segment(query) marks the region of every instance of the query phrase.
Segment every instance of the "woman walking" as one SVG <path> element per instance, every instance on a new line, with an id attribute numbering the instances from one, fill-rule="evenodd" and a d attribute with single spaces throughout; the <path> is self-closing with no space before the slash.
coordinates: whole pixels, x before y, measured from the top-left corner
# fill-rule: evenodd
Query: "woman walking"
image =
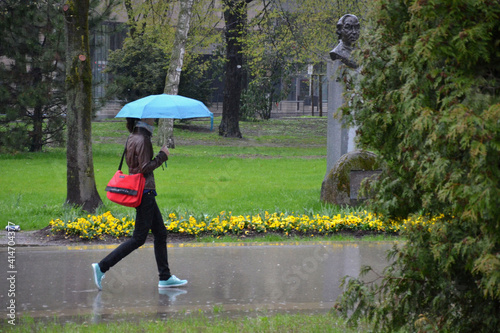
<path id="1" fill-rule="evenodd" d="M 168 263 L 166 240 L 167 232 L 155 198 L 157 196 L 153 171 L 168 159 L 169 151 L 167 147 L 162 147 L 159 153 L 154 158 L 151 138 L 153 131 L 154 119 L 147 119 L 127 118 L 127 128 L 130 132 L 126 146 L 126 162 L 129 168 L 129 174 L 143 173 L 145 180 L 145 186 L 141 204 L 136 209 L 135 229 L 131 238 L 119 246 L 98 263 L 92 263 L 94 281 L 98 289 L 102 290 L 101 282 L 106 272 L 127 255 L 144 244 L 150 229 L 154 237 L 154 250 L 159 276 L 159 288 L 177 287 L 185 285 L 189 281 L 178 279 L 175 275 L 171 275 Z"/>

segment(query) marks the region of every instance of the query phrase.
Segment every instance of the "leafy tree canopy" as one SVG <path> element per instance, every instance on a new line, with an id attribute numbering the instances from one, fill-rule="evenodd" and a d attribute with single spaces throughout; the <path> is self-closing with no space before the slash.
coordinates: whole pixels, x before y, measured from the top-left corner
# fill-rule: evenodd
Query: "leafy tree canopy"
<path id="1" fill-rule="evenodd" d="M 289 92 L 291 78 L 301 73 L 306 73 L 308 64 L 319 65 L 314 68 L 327 68 L 323 65 L 329 59 L 328 54 L 337 41 L 336 24 L 339 18 L 347 13 L 354 14 L 361 18 L 366 5 L 364 1 L 352 0 L 338 0 L 325 2 L 321 0 L 305 0 L 297 1 L 274 0 L 253 2 L 252 12 L 256 15 L 249 17 L 248 32 L 240 35 L 241 42 L 244 46 L 245 66 L 249 76 L 249 82 L 243 95 L 242 118 L 250 118 L 257 114 L 264 119 L 270 118 L 273 104 L 283 100 Z"/>
<path id="2" fill-rule="evenodd" d="M 129 35 L 126 39 L 122 48 L 111 53 L 108 62 L 106 72 L 113 74 L 113 82 L 108 86 L 106 98 L 116 98 L 128 102 L 153 94 L 159 94 L 163 93 L 175 31 L 175 1 L 166 1 L 154 3 L 141 3 L 133 4 L 126 0 L 128 17 Z M 179 94 L 204 101 L 209 103 L 211 92 L 210 88 L 212 77 L 204 75 L 212 70 L 212 64 L 203 53 L 204 49 L 217 39 L 212 30 L 206 28 L 217 24 L 213 16 L 213 4 L 202 1 L 195 3 L 193 19 L 190 30 L 190 34 L 186 48 L 179 89 Z M 197 50 L 196 54 L 192 52 L 195 47 Z"/>
<path id="3" fill-rule="evenodd" d="M 108 60 L 106 71 L 112 73 L 114 78 L 114 83 L 108 88 L 108 94 L 114 95 L 119 99 L 129 102 L 151 94 L 161 94 L 163 91 L 166 69 L 168 65 L 168 54 L 154 41 L 144 36 L 140 38 L 126 39 L 123 48 L 112 52 Z"/>

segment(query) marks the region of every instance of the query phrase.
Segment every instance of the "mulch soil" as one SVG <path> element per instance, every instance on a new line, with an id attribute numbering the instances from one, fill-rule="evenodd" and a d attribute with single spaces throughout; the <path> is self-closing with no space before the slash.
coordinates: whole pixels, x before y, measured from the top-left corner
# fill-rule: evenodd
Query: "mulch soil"
<path id="1" fill-rule="evenodd" d="M 35 231 L 20 231 L 13 234 L 16 246 L 68 246 L 91 245 L 112 245 L 119 244 L 127 240 L 129 237 L 122 237 L 118 238 L 106 235 L 98 239 L 86 240 L 74 235 L 67 235 L 63 232 L 53 232 L 48 225 L 46 228 Z M 265 234 L 259 233 L 250 233 L 246 235 L 232 235 L 236 241 L 253 241 L 257 242 L 262 241 L 264 235 L 276 235 L 283 236 L 284 239 L 289 238 L 296 242 L 297 238 L 306 240 L 322 240 L 322 235 L 313 235 L 309 234 L 305 235 L 301 233 L 290 233 L 287 238 L 283 233 L 269 232 Z M 192 235 L 170 233 L 166 242 L 175 244 L 182 243 L 190 243 L 199 242 L 199 237 L 209 236 L 208 234 L 197 237 Z M 369 235 L 375 235 L 378 233 L 367 231 L 353 231 L 349 232 L 345 231 L 338 233 L 344 236 L 359 238 Z M 0 246 L 7 246 L 9 241 L 8 233 L 5 230 L 0 233 Z M 151 233 L 146 240 L 146 244 L 153 244 L 153 236 Z"/>

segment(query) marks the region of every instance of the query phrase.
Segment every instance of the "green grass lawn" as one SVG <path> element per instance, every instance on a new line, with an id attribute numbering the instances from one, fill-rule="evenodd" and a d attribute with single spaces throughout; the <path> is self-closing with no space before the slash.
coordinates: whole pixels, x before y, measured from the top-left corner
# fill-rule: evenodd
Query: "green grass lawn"
<path id="1" fill-rule="evenodd" d="M 21 319 L 17 325 L 8 328 L 8 332 L 15 332 L 19 333 L 28 332 L 77 332 L 81 333 L 88 332 L 101 332 L 105 333 L 118 332 L 127 332 L 131 333 L 148 332 L 209 332 L 213 333 L 234 332 L 280 332 L 284 333 L 293 332 L 302 332 L 321 333 L 325 332 L 340 333 L 371 332 L 367 325 L 363 324 L 358 328 L 349 327 L 346 322 L 335 314 L 287 314 L 265 315 L 256 316 L 251 314 L 243 317 L 225 317 L 223 310 L 214 309 L 214 314 L 195 314 L 190 316 L 170 318 L 166 320 L 144 320 L 137 322 L 128 320 L 94 324 L 89 320 L 82 323 L 67 323 L 63 324 L 55 322 L 37 321 L 30 319 Z M 0 332 L 4 331 L 0 324 Z"/>
<path id="2" fill-rule="evenodd" d="M 276 212 L 319 212 L 333 208 L 320 203 L 320 188 L 326 169 L 326 119 L 323 118 L 240 122 L 244 139 L 229 139 L 219 137 L 216 130 L 209 132 L 209 122 L 201 121 L 180 124 L 175 130 L 176 148 L 172 149 L 167 169 L 156 169 L 155 174 L 159 195 L 157 201 L 164 214 L 174 211 L 195 213 L 216 214 L 222 211 L 230 211 L 234 214 L 251 214 L 263 211 Z M 83 213 L 63 206 L 66 196 L 66 159 L 65 150 L 61 148 L 46 148 L 43 153 L 0 154 L 0 186 L 3 190 L 0 194 L 0 224 L 3 228 L 8 221 L 21 225 L 22 230 L 34 230 L 46 227 L 52 218 L 70 218 Z M 93 122 L 93 146 L 95 177 L 98 191 L 104 203 L 101 211 L 111 210 L 115 216 L 134 215 L 134 209 L 122 207 L 107 200 L 104 187 L 117 169 L 127 134 L 124 121 Z"/>

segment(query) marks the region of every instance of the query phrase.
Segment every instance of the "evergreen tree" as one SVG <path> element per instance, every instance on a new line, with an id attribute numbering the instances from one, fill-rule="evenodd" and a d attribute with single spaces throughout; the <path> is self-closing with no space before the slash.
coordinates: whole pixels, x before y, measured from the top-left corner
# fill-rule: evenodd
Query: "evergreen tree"
<path id="1" fill-rule="evenodd" d="M 358 53 L 363 75 L 359 90 L 348 92 L 351 106 L 344 109 L 344 117 L 359 125 L 359 144 L 363 148 L 377 152 L 386 168 L 377 186 L 377 194 L 371 206 L 386 217 L 401 218 L 414 214 L 432 217 L 441 216 L 438 220 L 429 220 L 427 225 L 409 225 L 403 233 L 409 241 L 392 252 L 393 262 L 375 286 L 352 279 L 343 298 L 344 307 L 355 309 L 353 319 L 365 314 L 374 321 L 377 331 L 396 331 L 404 326 L 408 331 L 431 332 L 491 332 L 498 331 L 500 300 L 500 203 L 500 2 L 492 0 L 429 1 L 419 0 L 377 0 L 373 7 L 364 40 L 364 48 Z"/>
<path id="2" fill-rule="evenodd" d="M 45 144 L 62 145 L 66 116 L 65 83 L 65 53 L 64 22 L 60 2 L 52 0 L 37 1 L 19 0 L 2 0 L 0 5 L 0 145 L 4 150 L 17 151 L 27 149 L 32 152 L 41 151 Z M 92 0 L 90 3 L 91 15 L 89 24 L 90 30 L 109 18 L 119 0 Z"/>
<path id="3" fill-rule="evenodd" d="M 0 117 L 0 144 L 4 149 L 38 151 L 47 143 L 61 144 L 62 138 L 61 132 L 64 125 L 65 100 L 64 95 L 64 36 L 61 32 L 63 28 L 59 5 L 56 1 L 37 2 L 24 0 L 20 1 L 5 0 L 0 2 L 0 60 L 0 114 L 5 115 Z"/>

